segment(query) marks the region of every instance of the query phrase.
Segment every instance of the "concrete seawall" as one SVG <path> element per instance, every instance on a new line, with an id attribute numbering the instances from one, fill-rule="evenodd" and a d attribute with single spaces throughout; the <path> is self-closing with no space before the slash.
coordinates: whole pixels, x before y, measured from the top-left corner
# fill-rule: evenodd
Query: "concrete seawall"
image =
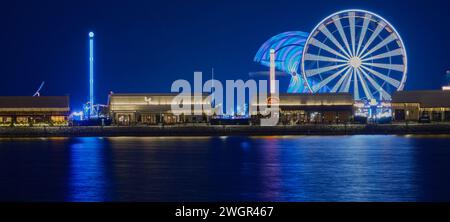
<path id="1" fill-rule="evenodd" d="M 60 137 L 83 136 L 180 136 L 211 136 L 234 135 L 346 135 L 369 134 L 450 134 L 450 124 L 384 124 L 382 125 L 310 125 L 288 126 L 263 127 L 261 126 L 208 126 L 204 125 L 172 126 L 150 126 L 120 127 L 116 126 L 96 127 L 0 127 L 0 137 L 51 137 L 55 136 Z"/>

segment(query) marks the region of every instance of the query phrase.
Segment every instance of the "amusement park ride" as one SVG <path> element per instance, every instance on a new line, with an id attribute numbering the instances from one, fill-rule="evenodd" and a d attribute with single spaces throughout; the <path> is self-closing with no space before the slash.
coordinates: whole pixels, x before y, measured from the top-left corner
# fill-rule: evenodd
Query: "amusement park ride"
<path id="1" fill-rule="evenodd" d="M 402 40 L 399 34 L 389 22 L 377 14 L 367 11 L 354 9 L 337 12 L 325 18 L 314 28 L 310 34 L 299 31 L 291 31 L 282 33 L 271 38 L 263 44 L 253 60 L 265 66 L 270 66 L 270 51 L 275 51 L 276 62 L 275 66 L 277 70 L 291 74 L 291 79 L 287 93 L 335 93 L 342 92 L 351 93 L 355 100 L 355 106 L 359 107 L 356 115 L 364 116 L 370 119 L 378 119 L 391 116 L 390 109 L 391 96 L 393 92 L 403 90 L 407 76 L 407 54 Z"/>
<path id="2" fill-rule="evenodd" d="M 337 12 L 327 17 L 318 23 L 310 33 L 295 31 L 284 32 L 269 39 L 261 46 L 255 56 L 254 61 L 270 68 L 270 91 L 272 95 L 275 90 L 275 69 L 281 73 L 286 73 L 291 77 L 287 92 L 292 93 L 350 93 L 354 96 L 356 112 L 355 116 L 365 117 L 369 120 L 391 119 L 390 101 L 393 92 L 403 90 L 407 77 L 407 56 L 404 44 L 398 32 L 387 20 L 376 14 L 365 10 L 352 9 Z M 94 32 L 89 32 L 89 100 L 84 106 L 82 112 L 76 113 L 82 124 L 88 124 L 102 122 L 107 118 L 105 105 L 95 104 L 94 98 Z M 271 97 L 271 102 L 276 101 L 277 97 Z"/>
<path id="3" fill-rule="evenodd" d="M 450 70 L 447 70 L 446 73 L 446 86 L 445 84 L 442 88 L 442 90 L 446 91 L 450 91 Z"/>
<path id="4" fill-rule="evenodd" d="M 83 105 L 83 111 L 79 112 L 75 112 L 71 115 L 73 122 L 73 124 L 78 125 L 103 125 L 108 124 L 111 122 L 107 114 L 107 106 L 100 104 L 95 104 L 94 98 L 94 33 L 89 31 L 89 101 Z"/>

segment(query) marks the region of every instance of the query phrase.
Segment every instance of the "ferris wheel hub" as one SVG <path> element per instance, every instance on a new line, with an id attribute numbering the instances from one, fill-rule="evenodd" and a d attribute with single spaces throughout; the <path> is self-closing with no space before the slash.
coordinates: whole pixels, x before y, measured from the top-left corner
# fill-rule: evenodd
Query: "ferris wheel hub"
<path id="1" fill-rule="evenodd" d="M 356 69 L 360 67 L 362 63 L 362 60 L 358 57 L 352 57 L 351 59 L 350 57 L 349 64 L 350 66 Z"/>

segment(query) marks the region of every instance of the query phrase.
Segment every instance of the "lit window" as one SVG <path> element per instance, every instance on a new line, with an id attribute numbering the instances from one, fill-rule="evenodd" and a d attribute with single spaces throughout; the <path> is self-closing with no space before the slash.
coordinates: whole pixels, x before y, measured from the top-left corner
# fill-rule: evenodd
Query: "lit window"
<path id="1" fill-rule="evenodd" d="M 64 122 L 65 120 L 65 116 L 51 116 L 51 121 L 54 122 Z"/>
<path id="2" fill-rule="evenodd" d="M 17 123 L 27 123 L 28 121 L 28 117 L 17 117 L 16 120 Z"/>

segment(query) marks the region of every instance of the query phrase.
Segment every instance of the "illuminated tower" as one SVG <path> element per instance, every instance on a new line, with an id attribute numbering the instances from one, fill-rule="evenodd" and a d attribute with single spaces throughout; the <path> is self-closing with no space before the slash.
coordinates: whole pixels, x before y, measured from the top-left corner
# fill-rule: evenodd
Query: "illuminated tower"
<path id="1" fill-rule="evenodd" d="M 89 95 L 89 116 L 91 117 L 95 115 L 94 110 L 94 48 L 93 50 L 94 44 L 94 34 L 95 33 L 91 32 L 89 34 L 89 54 L 90 52 L 89 59 L 89 85 L 90 83 L 89 92 L 90 90 Z"/>
<path id="2" fill-rule="evenodd" d="M 450 70 L 447 70 L 446 73 L 446 84 L 450 86 Z"/>
<path id="3" fill-rule="evenodd" d="M 270 95 L 272 95 L 276 93 L 275 78 L 275 51 L 274 49 L 270 49 L 270 77 L 269 81 L 270 91 Z"/>
<path id="4" fill-rule="evenodd" d="M 442 90 L 446 91 L 450 91 L 450 70 L 447 70 L 446 73 L 446 84 L 448 85 L 444 85 L 442 88 Z"/>

